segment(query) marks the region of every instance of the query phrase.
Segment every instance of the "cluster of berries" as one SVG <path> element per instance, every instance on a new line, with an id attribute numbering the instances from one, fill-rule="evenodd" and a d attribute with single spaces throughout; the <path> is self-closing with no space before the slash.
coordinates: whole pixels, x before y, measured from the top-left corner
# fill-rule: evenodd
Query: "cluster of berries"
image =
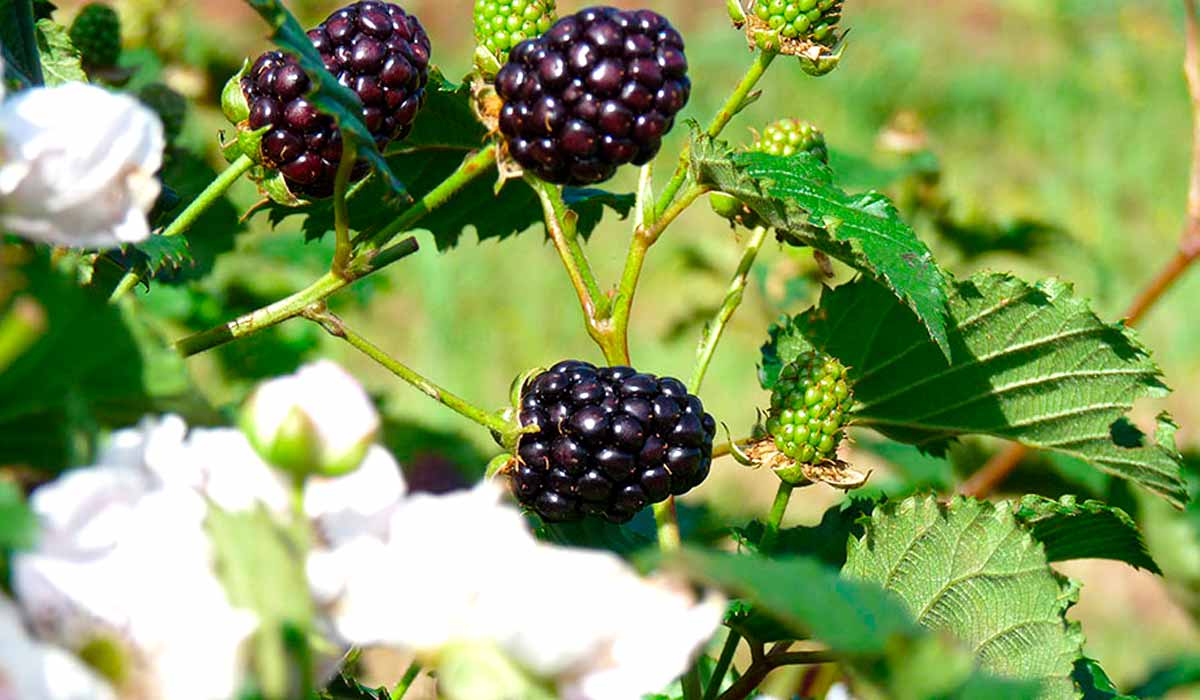
<path id="1" fill-rule="evenodd" d="M 646 506 L 686 492 L 700 484 L 709 474 L 716 423 L 700 402 L 678 379 L 658 377 L 621 366 L 598 368 L 590 363 L 567 360 L 528 380 L 522 390 L 520 424 L 534 430 L 521 436 L 517 450 L 517 460 L 510 472 L 512 488 L 519 501 L 550 521 L 575 520 L 591 514 L 617 523 L 626 522 Z"/>
<path id="2" fill-rule="evenodd" d="M 762 133 L 756 135 L 750 150 L 777 156 L 792 156 L 801 152 L 808 152 L 824 162 L 828 163 L 828 151 L 823 133 L 816 127 L 810 123 L 799 119 L 785 118 L 772 123 L 765 127 Z"/>
<path id="3" fill-rule="evenodd" d="M 753 14 L 772 30 L 777 31 L 785 40 L 806 40 L 821 44 L 827 44 L 835 39 L 835 29 L 841 17 L 842 0 L 755 0 Z"/>
<path id="4" fill-rule="evenodd" d="M 475 37 L 478 45 L 484 47 L 501 63 L 507 62 L 510 49 L 526 40 L 538 36 L 550 29 L 556 18 L 555 0 L 476 0 L 474 8 L 474 19 Z"/>
<path id="5" fill-rule="evenodd" d="M 847 413 L 852 403 L 846 368 L 834 358 L 815 352 L 809 352 L 784 367 L 771 396 L 771 407 L 766 426 L 777 450 L 796 462 L 803 464 L 815 464 L 833 458 L 842 437 Z"/>
<path id="6" fill-rule="evenodd" d="M 408 14 L 396 4 L 367 1 L 352 4 L 335 12 L 308 34 L 329 72 L 357 94 L 363 105 L 361 118 L 381 149 L 393 140 L 405 138 L 425 100 L 431 49 L 430 39 L 416 17 Z M 310 80 L 293 56 L 276 50 L 262 54 L 241 80 L 241 89 L 249 108 L 249 127 L 253 130 L 266 129 L 261 141 L 261 158 L 266 165 L 281 172 L 292 194 L 324 198 L 332 193 L 342 153 L 341 135 L 333 118 L 320 112 L 306 97 L 311 87 Z M 351 177 L 360 178 L 368 172 L 365 162 L 357 163 Z"/>

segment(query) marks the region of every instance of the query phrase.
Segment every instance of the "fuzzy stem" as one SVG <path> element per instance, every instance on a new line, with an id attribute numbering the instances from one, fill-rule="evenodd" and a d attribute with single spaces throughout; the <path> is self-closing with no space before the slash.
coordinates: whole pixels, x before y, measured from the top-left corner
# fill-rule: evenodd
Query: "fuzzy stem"
<path id="1" fill-rule="evenodd" d="M 772 52 L 757 51 L 755 59 L 729 97 L 710 123 L 705 132 L 710 137 L 717 137 L 733 118 L 743 107 L 752 90 L 763 76 L 777 55 Z M 690 149 L 685 149 L 680 156 L 680 162 L 667 185 L 659 197 L 655 211 L 660 214 L 668 208 L 685 181 L 690 163 Z"/>
<path id="2" fill-rule="evenodd" d="M 781 528 L 782 521 L 787 509 L 794 487 L 786 482 L 781 481 L 777 490 L 759 545 L 760 552 L 764 555 L 770 554 L 778 540 Z"/>
<path id="3" fill-rule="evenodd" d="M 698 393 L 719 342 L 727 325 L 742 301 L 750 272 L 765 240 L 768 229 L 760 225 L 753 230 L 723 302 L 712 322 L 706 327 L 697 351 L 697 363 L 689 387 L 690 393 Z"/>
<path id="4" fill-rule="evenodd" d="M 159 235 L 167 237 L 183 234 L 210 207 L 220 200 L 229 188 L 246 172 L 255 164 L 248 156 L 243 155 L 236 159 L 207 186 Z M 141 280 L 140 273 L 130 270 L 121 280 L 110 296 L 110 302 L 116 302 L 135 287 Z"/>
<path id="5" fill-rule="evenodd" d="M 741 634 L 729 628 L 721 653 L 715 666 L 702 700 L 715 700 L 726 675 L 732 663 L 741 639 Z"/>
<path id="6" fill-rule="evenodd" d="M 395 375 L 431 398 L 468 419 L 500 435 L 506 435 L 513 427 L 508 421 L 471 403 L 459 396 L 441 387 L 393 357 L 350 328 L 337 316 L 319 305 L 305 310 L 304 316 L 320 325 L 331 335 L 343 340 Z"/>
<path id="7" fill-rule="evenodd" d="M 351 265 L 354 275 L 349 279 L 328 272 L 307 288 L 274 303 L 221 325 L 184 338 L 175 343 L 176 350 L 186 358 L 255 333 L 300 315 L 309 307 L 322 301 L 351 283 L 385 266 L 417 251 L 418 247 L 416 239 L 410 238 L 378 253 L 369 262 L 359 266 Z"/>
<path id="8" fill-rule="evenodd" d="M 414 660 L 410 664 L 401 680 L 394 687 L 390 694 L 391 700 L 402 700 L 415 680 L 422 671 L 422 667 L 420 663 Z"/>
<path id="9" fill-rule="evenodd" d="M 343 138 L 343 153 L 336 172 L 333 200 L 335 237 L 335 251 L 331 267 L 333 273 L 341 277 L 347 277 L 347 269 L 353 249 L 351 244 L 347 195 L 351 174 L 356 163 L 356 145 L 352 139 Z"/>
<path id="10" fill-rule="evenodd" d="M 448 202 L 451 198 L 492 168 L 496 161 L 496 145 L 490 144 L 464 160 L 457 170 L 386 226 L 376 231 L 361 233 L 353 242 L 361 255 L 382 249 L 392 238 L 411 229 L 424 216 Z"/>

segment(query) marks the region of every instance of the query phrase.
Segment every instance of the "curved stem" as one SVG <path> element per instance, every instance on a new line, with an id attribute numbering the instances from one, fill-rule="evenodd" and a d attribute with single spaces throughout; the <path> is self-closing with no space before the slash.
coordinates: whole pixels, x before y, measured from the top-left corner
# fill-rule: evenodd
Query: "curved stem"
<path id="1" fill-rule="evenodd" d="M 723 646 L 721 653 L 715 666 L 702 700 L 715 700 L 731 665 L 741 640 L 741 635 L 730 628 Z"/>
<path id="2" fill-rule="evenodd" d="M 742 301 L 750 272 L 765 240 L 768 229 L 760 225 L 753 230 L 731 282 L 723 302 L 712 322 L 707 325 L 697 350 L 697 363 L 689 385 L 689 392 L 698 393 L 725 328 Z"/>
<path id="3" fill-rule="evenodd" d="M 392 373 L 436 401 L 474 422 L 492 431 L 502 435 L 514 428 L 508 421 L 473 404 L 429 380 L 390 355 L 350 328 L 338 317 L 320 306 L 307 309 L 302 315 L 322 326 L 332 336 L 342 339 Z"/>
<path id="4" fill-rule="evenodd" d="M 238 179 L 255 164 L 248 156 L 243 155 L 236 159 L 222 172 L 158 235 L 166 237 L 178 235 L 186 231 L 210 207 L 217 202 Z M 121 280 L 110 296 L 110 302 L 115 302 L 135 287 L 141 280 L 140 274 L 130 270 Z"/>
<path id="5" fill-rule="evenodd" d="M 777 490 L 759 545 L 759 550 L 764 556 L 770 554 L 778 540 L 781 528 L 782 521 L 787 509 L 794 486 L 781 481 Z"/>
<path id="6" fill-rule="evenodd" d="M 418 247 L 416 239 L 410 238 L 378 253 L 369 261 L 369 265 L 357 267 L 352 266 L 354 273 L 349 279 L 330 272 L 324 275 L 308 287 L 270 305 L 244 315 L 224 324 L 181 339 L 175 343 L 176 350 L 186 358 L 258 332 L 277 324 L 300 315 L 308 308 L 322 301 L 351 283 L 417 251 Z"/>
<path id="7" fill-rule="evenodd" d="M 333 273 L 342 277 L 346 276 L 352 250 L 349 229 L 349 218 L 347 202 L 347 192 L 352 171 L 356 163 L 356 145 L 352 139 L 343 138 L 343 153 L 336 172 L 333 200 L 335 239 L 335 251 L 331 267 Z"/>
<path id="8" fill-rule="evenodd" d="M 727 691 L 719 696 L 719 700 L 741 700 L 751 695 L 773 670 L 784 666 L 795 665 L 809 665 L 829 663 L 835 660 L 829 652 L 821 650 L 788 652 L 782 650 L 784 647 L 772 651 L 755 659 L 743 676 L 736 681 Z"/>
<path id="9" fill-rule="evenodd" d="M 718 136 L 737 113 L 743 109 L 753 89 L 766 72 L 777 55 L 771 52 L 757 51 L 754 61 L 708 126 L 705 133 L 712 138 Z M 680 157 L 680 162 L 657 202 L 655 211 L 660 214 L 668 208 L 685 181 L 690 163 L 690 149 L 685 149 Z"/>
<path id="10" fill-rule="evenodd" d="M 355 238 L 353 243 L 361 255 L 369 255 L 381 249 L 394 237 L 409 230 L 427 214 L 448 202 L 451 198 L 480 176 L 490 170 L 496 161 L 496 145 L 490 144 L 469 157 L 448 177 L 386 226 L 374 232 L 364 232 Z"/>

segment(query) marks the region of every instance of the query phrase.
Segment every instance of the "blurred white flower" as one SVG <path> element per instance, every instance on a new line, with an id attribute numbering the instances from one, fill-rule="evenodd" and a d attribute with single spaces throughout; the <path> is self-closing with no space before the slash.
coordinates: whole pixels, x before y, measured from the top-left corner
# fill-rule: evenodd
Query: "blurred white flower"
<path id="1" fill-rule="evenodd" d="M 641 578 L 616 556 L 606 553 L 558 548 L 535 541 L 518 510 L 501 503 L 498 488 L 485 483 L 473 490 L 441 496 L 415 495 L 394 511 L 387 536 L 369 532 L 312 555 L 307 569 L 315 592 L 327 600 L 335 628 L 348 644 L 395 646 L 435 661 L 440 650 L 457 643 L 491 643 L 531 673 L 557 682 L 561 695 L 569 700 L 625 700 L 659 690 L 686 669 L 694 653 L 712 636 L 724 613 L 723 602 L 714 598 L 697 603 L 691 593 Z"/>
<path id="2" fill-rule="evenodd" d="M 118 432 L 96 466 L 72 471 L 34 492 L 30 504 L 41 520 L 42 534 L 37 549 L 13 558 L 13 587 L 38 636 L 73 651 L 99 647 L 114 649 L 120 660 L 106 668 L 123 696 L 142 699 L 209 700 L 232 697 L 243 678 L 243 644 L 258 624 L 253 613 L 233 608 L 213 568 L 213 551 L 204 526 L 209 501 L 185 478 L 163 479 L 163 475 L 188 471 L 184 425 L 177 417 L 145 423 L 141 429 Z M 208 453 L 207 458 L 219 464 L 225 456 Z"/>
<path id="3" fill-rule="evenodd" d="M 321 361 L 301 368 L 297 373 L 265 382 L 258 387 L 244 408 L 243 426 L 252 443 L 267 460 L 278 467 L 300 475 L 319 473 L 329 475 L 345 474 L 358 466 L 380 431 L 380 419 L 367 394 L 356 380 L 336 364 L 328 361 Z"/>
<path id="4" fill-rule="evenodd" d="M 161 188 L 154 174 L 161 168 L 164 145 L 163 129 L 159 117 L 132 97 L 111 93 L 97 87 L 74 82 L 54 87 L 29 89 L 0 102 L 0 228 L 38 241 L 74 247 L 110 247 L 146 239 L 150 233 L 147 216 Z"/>
<path id="5" fill-rule="evenodd" d="M 0 700 L 111 700 L 115 695 L 108 685 L 68 653 L 31 639 L 23 625 L 19 611 L 9 599 L 0 594 Z"/>

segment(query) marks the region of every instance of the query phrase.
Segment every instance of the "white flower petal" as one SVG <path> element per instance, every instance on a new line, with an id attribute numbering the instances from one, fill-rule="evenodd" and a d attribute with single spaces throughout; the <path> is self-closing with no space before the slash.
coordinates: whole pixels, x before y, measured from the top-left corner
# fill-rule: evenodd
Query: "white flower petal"
<path id="1" fill-rule="evenodd" d="M 36 642 L 28 636 L 16 607 L 6 597 L 0 596 L 0 700 L 111 700 L 115 697 L 112 689 L 76 659 L 61 650 Z"/>

